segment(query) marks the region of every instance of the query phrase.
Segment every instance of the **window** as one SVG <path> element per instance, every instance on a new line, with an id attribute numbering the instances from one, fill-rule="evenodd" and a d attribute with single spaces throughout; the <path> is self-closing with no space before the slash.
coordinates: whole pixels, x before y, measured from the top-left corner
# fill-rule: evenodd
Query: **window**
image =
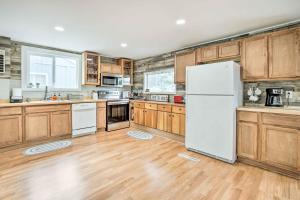
<path id="1" fill-rule="evenodd" d="M 80 85 L 79 76 L 79 69 L 81 58 L 81 56 L 76 54 L 67 53 L 30 47 L 22 47 L 22 72 L 23 88 L 32 88 L 36 89 L 41 88 L 45 88 L 46 85 L 51 89 L 60 89 L 68 90 L 79 89 Z"/>
<path id="2" fill-rule="evenodd" d="M 176 91 L 176 86 L 174 83 L 174 70 L 172 69 L 168 69 L 166 70 L 157 71 L 151 72 L 145 72 L 144 75 L 144 92 L 155 93 L 175 93 Z"/>

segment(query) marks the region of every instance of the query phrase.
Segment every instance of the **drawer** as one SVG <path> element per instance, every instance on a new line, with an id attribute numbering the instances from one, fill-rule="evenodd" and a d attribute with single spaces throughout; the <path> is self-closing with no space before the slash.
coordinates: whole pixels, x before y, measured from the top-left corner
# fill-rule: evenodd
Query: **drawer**
<path id="1" fill-rule="evenodd" d="M 4 108 L 0 108 L 0 116 L 7 115 L 13 115 L 22 114 L 22 108 L 20 107 L 8 107 Z"/>
<path id="2" fill-rule="evenodd" d="M 145 107 L 145 103 L 139 102 L 134 102 L 134 107 L 139 108 L 144 108 Z"/>
<path id="3" fill-rule="evenodd" d="M 98 102 L 97 104 L 97 108 L 106 108 L 106 102 Z"/>
<path id="4" fill-rule="evenodd" d="M 177 106 L 172 106 L 172 112 L 174 113 L 185 114 L 185 107 Z"/>
<path id="5" fill-rule="evenodd" d="M 241 121 L 252 122 L 257 123 L 258 121 L 258 113 L 254 112 L 240 111 L 238 113 L 238 120 Z"/>
<path id="6" fill-rule="evenodd" d="M 145 103 L 145 108 L 148 109 L 153 110 L 157 110 L 157 104 L 151 103 Z"/>
<path id="7" fill-rule="evenodd" d="M 298 115 L 290 115 L 274 114 L 264 113 L 262 117 L 262 122 L 265 124 L 284 126 L 295 128 L 296 128 L 300 129 L 300 116 Z"/>
<path id="8" fill-rule="evenodd" d="M 170 105 L 165 104 L 161 104 L 157 106 L 157 109 L 160 111 L 168 112 L 172 112 L 172 106 Z"/>
<path id="9" fill-rule="evenodd" d="M 28 113 L 33 113 L 48 112 L 61 111 L 66 110 L 70 110 L 71 106 L 72 105 L 50 105 L 46 106 L 30 106 L 25 108 L 25 112 Z"/>

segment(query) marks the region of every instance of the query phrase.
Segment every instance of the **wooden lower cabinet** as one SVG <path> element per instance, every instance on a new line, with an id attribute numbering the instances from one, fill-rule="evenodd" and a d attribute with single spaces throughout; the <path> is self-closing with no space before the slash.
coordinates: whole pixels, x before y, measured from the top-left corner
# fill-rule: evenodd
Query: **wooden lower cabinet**
<path id="1" fill-rule="evenodd" d="M 71 112 L 69 111 L 61 111 L 57 112 L 54 112 L 50 114 L 51 118 L 51 124 L 50 122 L 51 128 L 50 127 L 51 132 L 51 137 L 55 137 L 62 136 L 66 135 L 71 134 Z"/>
<path id="2" fill-rule="evenodd" d="M 101 108 L 103 107 L 99 108 L 97 108 L 97 126 L 98 130 L 100 128 L 105 128 L 106 126 L 106 109 L 105 107 Z"/>
<path id="3" fill-rule="evenodd" d="M 269 125 L 262 125 L 262 146 L 261 159 L 262 161 L 276 166 L 290 169 L 295 170 L 300 170 L 300 131 L 296 129 L 290 128 L 285 128 Z"/>
<path id="4" fill-rule="evenodd" d="M 1 127 L 0 136 L 0 148 L 14 145 L 18 144 L 22 142 L 22 115 L 11 115 L 7 116 L 0 116 L 0 129 Z"/>
<path id="5" fill-rule="evenodd" d="M 26 114 L 25 117 L 25 140 L 27 141 L 31 141 L 48 138 L 50 135 L 50 114 L 48 113 L 36 113 L 32 114 Z"/>
<path id="6" fill-rule="evenodd" d="M 144 110 L 143 108 L 139 108 L 135 107 L 134 110 L 134 123 L 141 125 L 144 125 Z"/>
<path id="7" fill-rule="evenodd" d="M 157 111 L 155 110 L 145 109 L 144 112 L 145 113 L 144 116 L 144 125 L 151 128 L 156 128 L 157 126 Z"/>
<path id="8" fill-rule="evenodd" d="M 157 113 L 157 129 L 167 132 L 172 132 L 172 113 L 159 111 Z"/>
<path id="9" fill-rule="evenodd" d="M 184 136 L 185 134 L 185 115 L 182 114 L 172 113 L 172 133 Z"/>
<path id="10" fill-rule="evenodd" d="M 256 123 L 246 122 L 239 122 L 238 125 L 238 130 L 237 141 L 238 139 L 237 146 L 237 150 L 238 156 L 244 157 L 257 160 L 256 159 L 258 158 L 257 151 L 258 146 L 257 142 L 258 136 L 258 126 Z"/>

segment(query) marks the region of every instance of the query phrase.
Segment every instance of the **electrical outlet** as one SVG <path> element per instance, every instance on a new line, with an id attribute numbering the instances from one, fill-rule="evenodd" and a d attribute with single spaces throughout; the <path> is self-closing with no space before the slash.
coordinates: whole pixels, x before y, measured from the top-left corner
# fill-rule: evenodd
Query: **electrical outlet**
<path id="1" fill-rule="evenodd" d="M 288 98 L 291 99 L 293 98 L 293 91 L 286 91 L 286 96 L 287 100 Z"/>

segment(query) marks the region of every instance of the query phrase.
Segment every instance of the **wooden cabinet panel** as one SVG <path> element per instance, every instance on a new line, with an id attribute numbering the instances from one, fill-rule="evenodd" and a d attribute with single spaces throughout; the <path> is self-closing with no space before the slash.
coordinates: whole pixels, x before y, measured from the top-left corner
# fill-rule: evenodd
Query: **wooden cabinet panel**
<path id="1" fill-rule="evenodd" d="M 102 64 L 101 65 L 101 73 L 110 73 L 112 69 L 112 64 L 108 63 L 104 63 Z"/>
<path id="2" fill-rule="evenodd" d="M 167 132 L 172 132 L 172 113 L 160 111 L 158 111 L 157 114 L 157 129 Z"/>
<path id="3" fill-rule="evenodd" d="M 66 110 L 64 111 L 69 111 L 71 109 L 71 105 L 67 104 L 68 105 L 55 105 L 39 106 L 29 106 L 25 108 L 25 112 L 28 113 L 38 113 L 49 112 L 62 111 Z"/>
<path id="4" fill-rule="evenodd" d="M 246 157 L 251 159 L 255 159 L 256 160 L 258 156 L 257 148 L 258 148 L 257 144 L 258 136 L 258 125 L 254 123 L 242 122 L 238 122 L 238 147 L 238 156 Z"/>
<path id="5" fill-rule="evenodd" d="M 98 130 L 100 128 L 106 128 L 106 107 L 98 107 L 97 110 L 97 126 Z"/>
<path id="6" fill-rule="evenodd" d="M 220 58 L 224 58 L 235 57 L 240 56 L 240 43 L 239 41 L 235 41 L 233 42 L 229 42 L 219 45 L 218 52 L 218 57 Z"/>
<path id="7" fill-rule="evenodd" d="M 97 108 L 106 108 L 106 102 L 98 102 L 97 104 Z"/>
<path id="8" fill-rule="evenodd" d="M 185 54 L 179 54 L 175 56 L 175 82 L 178 83 L 185 83 L 186 75 L 186 66 L 191 66 L 195 65 L 196 60 L 195 55 L 195 51 Z"/>
<path id="9" fill-rule="evenodd" d="M 137 108 L 145 108 L 145 103 L 138 102 L 134 102 L 134 107 Z"/>
<path id="10" fill-rule="evenodd" d="M 99 54 L 95 53 L 88 52 L 84 52 L 83 54 L 82 67 L 82 81 L 83 85 L 99 85 L 100 83 L 100 67 L 101 59 Z"/>
<path id="11" fill-rule="evenodd" d="M 111 73 L 116 74 L 122 74 L 122 66 L 120 65 L 113 64 L 111 69 Z"/>
<path id="12" fill-rule="evenodd" d="M 300 143 L 299 136 L 300 132 L 296 129 L 284 128 L 274 126 L 266 125 L 262 125 L 262 148 L 261 157 L 262 161 L 263 161 L 276 166 L 293 170 L 295 169 L 299 169 L 299 155 L 300 147 L 299 149 Z"/>
<path id="13" fill-rule="evenodd" d="M 255 112 L 239 111 L 238 114 L 238 120 L 241 121 L 252 122 L 257 123 L 258 121 L 258 114 Z"/>
<path id="14" fill-rule="evenodd" d="M 300 64 L 299 59 L 300 61 L 299 39 L 298 34 L 296 30 L 285 30 L 283 31 L 275 32 L 269 35 L 269 78 L 290 78 L 297 77 L 297 72 L 299 72 Z"/>
<path id="15" fill-rule="evenodd" d="M 201 62 L 211 61 L 212 60 L 216 60 L 218 57 L 218 46 L 207 46 L 209 47 L 205 47 L 201 48 Z"/>
<path id="16" fill-rule="evenodd" d="M 172 112 L 172 106 L 170 105 L 164 104 L 160 104 L 162 105 L 158 105 L 157 108 L 159 111 L 170 112 Z"/>
<path id="17" fill-rule="evenodd" d="M 262 36 L 257 36 L 245 39 L 243 42 L 242 62 L 243 72 L 243 79 L 250 80 L 260 79 L 264 79 L 268 78 L 268 53 L 267 55 L 268 49 L 268 40 L 266 35 L 260 35 Z"/>
<path id="18" fill-rule="evenodd" d="M 185 114 L 185 107 L 181 106 L 172 106 L 172 112 L 175 113 L 181 114 Z"/>
<path id="19" fill-rule="evenodd" d="M 172 133 L 180 135 L 185 135 L 185 115 L 176 113 L 173 113 L 172 116 Z"/>
<path id="20" fill-rule="evenodd" d="M 50 115 L 51 119 L 50 123 L 51 127 L 50 130 L 51 131 L 50 135 L 53 137 L 63 136 L 66 135 L 71 134 L 71 112 L 69 111 L 61 111 L 59 112 L 52 112 Z"/>
<path id="21" fill-rule="evenodd" d="M 34 140 L 43 139 L 49 137 L 50 133 L 49 117 L 49 113 L 37 113 L 33 114 L 27 114 L 25 117 L 25 137 L 26 141 L 30 141 Z"/>
<path id="22" fill-rule="evenodd" d="M 22 142 L 22 116 L 20 115 L 13 115 L 9 116 L 1 116 L 0 119 L 0 125 L 1 129 L 0 134 L 0 147 L 4 147 L 18 144 Z"/>
<path id="23" fill-rule="evenodd" d="M 134 107 L 134 121 L 135 123 L 140 125 L 144 125 L 144 109 L 136 107 Z"/>
<path id="24" fill-rule="evenodd" d="M 22 108 L 20 107 L 9 107 L 5 108 L 0 108 L 0 116 L 5 115 L 15 115 L 22 114 Z"/>
<path id="25" fill-rule="evenodd" d="M 145 103 L 145 108 L 148 109 L 153 110 L 157 110 L 157 104 L 153 103 Z"/>
<path id="26" fill-rule="evenodd" d="M 145 120 L 144 122 L 145 126 L 152 128 L 156 128 L 157 126 L 157 111 L 155 110 L 145 109 L 145 113 L 144 118 L 145 116 Z"/>
<path id="27" fill-rule="evenodd" d="M 300 116 L 298 115 L 288 115 L 278 114 L 264 113 L 262 116 L 262 121 L 264 124 L 275 125 L 279 125 L 293 128 L 297 128 L 300 129 Z"/>

